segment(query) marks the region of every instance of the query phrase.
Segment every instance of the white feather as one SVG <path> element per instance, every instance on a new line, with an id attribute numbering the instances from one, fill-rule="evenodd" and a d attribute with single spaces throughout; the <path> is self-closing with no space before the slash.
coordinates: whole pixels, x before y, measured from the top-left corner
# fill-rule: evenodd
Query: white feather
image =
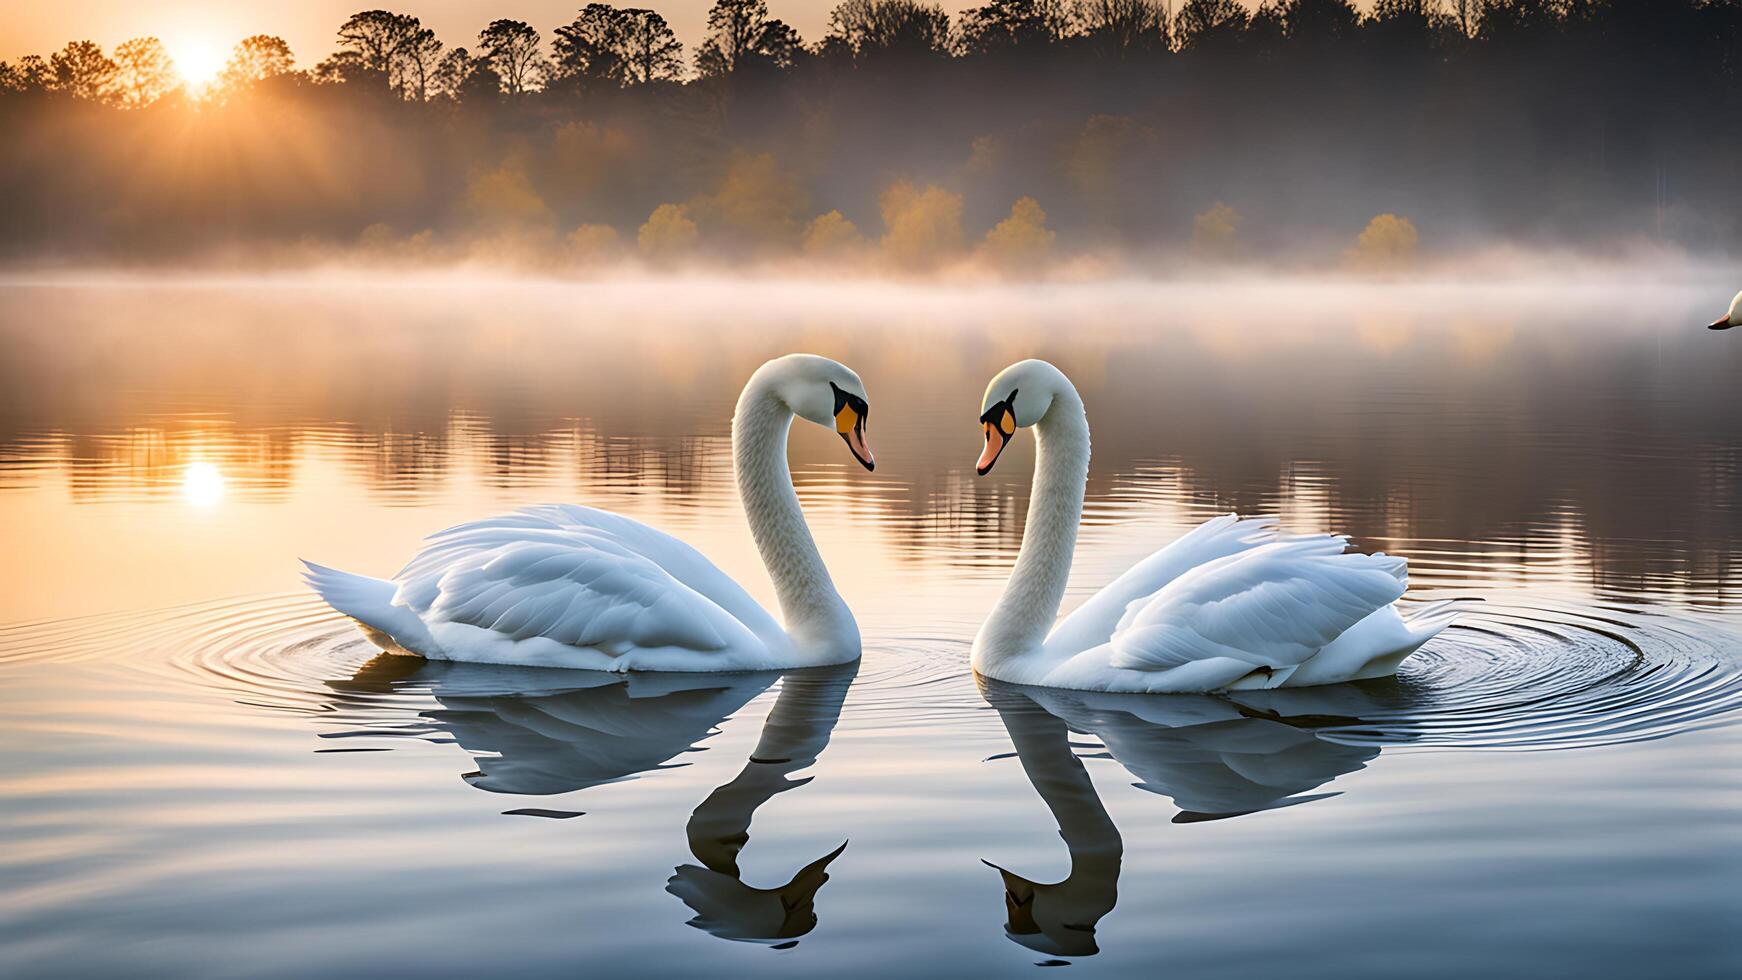
<path id="1" fill-rule="evenodd" d="M 1029 524 L 1006 592 L 974 643 L 972 666 L 985 677 L 1018 684 L 1104 692 L 1181 693 L 1327 684 L 1392 674 L 1402 660 L 1446 626 L 1452 618 L 1447 607 L 1434 607 L 1406 624 L 1392 605 L 1406 592 L 1408 564 L 1400 557 L 1346 553 L 1347 539 L 1338 535 L 1282 535 L 1273 518 L 1242 519 L 1232 514 L 1211 519 L 1133 567 L 1048 631 L 1064 592 L 1086 485 L 1089 432 L 1081 399 L 1065 375 L 1046 362 L 1023 361 L 1001 373 L 988 388 L 989 395 L 1015 390 L 1028 400 L 1017 414 L 1036 428 L 1039 445 Z"/>
<path id="2" fill-rule="evenodd" d="M 793 354 L 767 363 L 752 376 L 740 397 L 733 425 L 734 460 L 746 513 L 788 620 L 785 629 L 729 577 L 692 547 L 639 521 L 589 507 L 544 504 L 435 533 L 391 583 L 311 565 L 305 580 L 336 609 L 359 622 L 371 640 L 388 650 L 442 660 L 624 671 L 738 671 L 830 665 L 856 660 L 861 650 L 857 626 L 832 584 L 803 518 L 786 463 L 787 432 L 796 411 L 810 422 L 832 423 L 833 391 L 863 391 L 856 375 L 832 360 Z"/>
<path id="3" fill-rule="evenodd" d="M 1139 670 L 1165 670 L 1208 657 L 1225 657 L 1244 661 L 1256 668 L 1290 668 L 1299 666 L 1376 609 L 1403 595 L 1402 561 L 1377 555 L 1325 553 L 1326 538 L 1273 543 L 1198 565 L 1133 605 L 1110 638 L 1112 667 Z"/>

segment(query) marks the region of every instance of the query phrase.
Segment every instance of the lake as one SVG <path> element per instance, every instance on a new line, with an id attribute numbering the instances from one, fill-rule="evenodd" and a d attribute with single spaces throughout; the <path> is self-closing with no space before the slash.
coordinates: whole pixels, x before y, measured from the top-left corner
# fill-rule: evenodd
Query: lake
<path id="1" fill-rule="evenodd" d="M 1066 966 L 1081 974 L 1204 977 L 1738 976 L 1742 968 L 1742 397 L 1742 337 L 1703 330 L 1730 294 L 1721 281 L 1687 277 L 1406 283 L 1297 280 L 1031 286 L 762 282 L 541 283 L 437 277 L 169 281 L 73 279 L 0 285 L 0 972 L 13 976 L 605 975 L 964 976 Z M 796 349 L 838 357 L 866 380 L 877 471 L 861 472 L 833 433 L 800 423 L 792 439 L 793 476 L 822 552 L 866 636 L 862 664 L 795 673 L 624 677 L 387 658 L 300 586 L 297 558 L 387 577 L 435 530 L 526 504 L 575 501 L 623 512 L 686 538 L 767 604 L 774 599 L 735 500 L 728 438 L 736 390 L 762 360 Z M 981 391 L 998 368 L 1029 355 L 1053 359 L 1083 390 L 1095 439 L 1087 505 L 1067 608 L 1197 522 L 1226 511 L 1278 514 L 1287 529 L 1347 531 L 1356 547 L 1408 556 L 1413 602 L 1467 599 L 1461 620 L 1384 681 L 1223 697 L 1092 696 L 975 682 L 967 649 L 1013 561 L 1024 521 L 1034 439 L 1020 434 L 992 476 L 975 477 Z"/>

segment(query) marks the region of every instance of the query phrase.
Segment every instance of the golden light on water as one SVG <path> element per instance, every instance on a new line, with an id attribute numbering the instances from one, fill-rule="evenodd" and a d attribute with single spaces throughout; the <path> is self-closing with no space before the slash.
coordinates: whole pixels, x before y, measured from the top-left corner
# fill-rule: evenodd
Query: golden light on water
<path id="1" fill-rule="evenodd" d="M 182 482 L 182 492 L 184 499 L 197 506 L 206 507 L 212 506 L 221 500 L 225 489 L 225 478 L 217 466 L 209 462 L 197 461 L 189 464 L 184 470 Z"/>

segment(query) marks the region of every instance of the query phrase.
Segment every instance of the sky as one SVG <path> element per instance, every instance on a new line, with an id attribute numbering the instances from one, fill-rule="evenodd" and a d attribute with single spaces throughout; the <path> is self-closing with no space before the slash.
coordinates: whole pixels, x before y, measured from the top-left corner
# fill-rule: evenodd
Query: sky
<path id="1" fill-rule="evenodd" d="M 13 60 L 25 54 L 47 54 L 74 39 L 90 39 L 108 49 L 129 38 L 151 35 L 163 40 L 173 56 L 226 54 L 235 41 L 254 33 L 276 34 L 288 41 L 301 67 L 309 67 L 335 50 L 335 30 L 352 12 L 379 7 L 417 16 L 448 45 L 474 46 L 477 31 L 491 20 L 503 17 L 528 21 L 549 39 L 553 28 L 569 21 L 585 0 L 254 0 L 157 0 L 151 4 L 131 0 L 8 0 L 0 3 L 0 59 Z M 648 6 L 664 15 L 689 50 L 702 38 L 710 0 L 619 0 L 618 6 Z M 769 0 L 772 13 L 795 27 L 809 41 L 826 33 L 828 12 L 838 0 Z M 947 0 L 942 4 L 952 13 L 979 4 L 964 0 Z"/>
<path id="2" fill-rule="evenodd" d="M 222 61 L 237 40 L 255 33 L 277 34 L 289 43 L 301 67 L 310 67 L 335 50 L 335 29 L 353 12 L 378 6 L 417 16 L 448 45 L 474 46 L 477 31 L 494 18 L 528 20 L 548 38 L 555 27 L 568 22 L 585 0 L 253 0 L 157 0 L 151 3 L 125 0 L 7 0 L 0 2 L 0 59 L 13 60 L 25 54 L 47 55 L 72 40 L 89 38 L 108 50 L 127 38 L 158 36 L 178 61 Z M 619 5 L 649 6 L 665 16 L 689 51 L 702 37 L 710 0 L 619 0 Z M 809 41 L 825 34 L 829 11 L 839 0 L 769 0 L 772 13 L 795 27 Z M 986 0 L 943 0 L 942 5 L 953 14 Z"/>

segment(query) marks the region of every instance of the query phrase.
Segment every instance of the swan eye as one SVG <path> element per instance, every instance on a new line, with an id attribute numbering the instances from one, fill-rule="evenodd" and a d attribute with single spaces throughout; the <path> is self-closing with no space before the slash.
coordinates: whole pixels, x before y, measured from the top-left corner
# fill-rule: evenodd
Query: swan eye
<path id="1" fill-rule="evenodd" d="M 1014 405 L 1019 389 L 1013 389 L 1005 399 L 991 406 L 980 418 L 981 422 L 994 426 L 1007 438 L 1013 435 L 1017 427 L 1014 411 Z"/>
<path id="2" fill-rule="evenodd" d="M 843 435 L 868 422 L 868 404 L 861 398 L 843 390 L 831 381 L 830 386 L 834 396 L 834 416 L 838 433 Z"/>

